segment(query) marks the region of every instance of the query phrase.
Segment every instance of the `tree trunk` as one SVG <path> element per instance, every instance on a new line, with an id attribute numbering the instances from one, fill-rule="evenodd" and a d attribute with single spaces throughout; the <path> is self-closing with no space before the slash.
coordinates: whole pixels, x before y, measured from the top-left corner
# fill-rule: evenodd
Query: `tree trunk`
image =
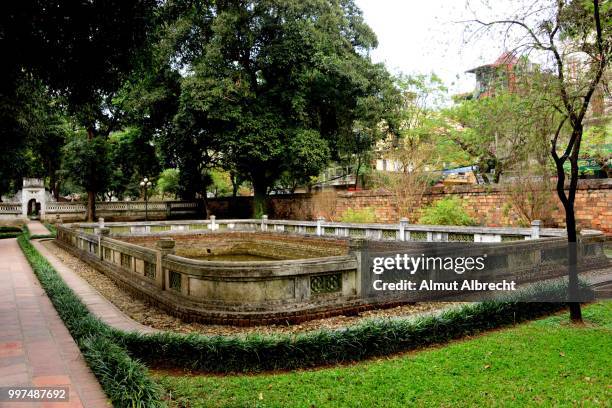
<path id="1" fill-rule="evenodd" d="M 253 182 L 254 193 L 253 206 L 253 217 L 257 219 L 267 214 L 267 191 L 268 187 L 267 183 L 264 178 L 260 179 L 254 179 Z"/>
<path id="2" fill-rule="evenodd" d="M 87 193 L 88 197 L 87 210 L 87 221 L 92 223 L 95 219 L 95 192 L 88 190 Z M 88 139 L 91 140 L 95 137 L 94 130 L 93 126 L 88 126 L 87 131 Z"/>
<path id="3" fill-rule="evenodd" d="M 578 155 L 580 143 L 582 135 L 582 129 L 575 129 L 577 141 L 569 158 L 571 166 L 569 189 L 567 196 L 565 193 L 565 171 L 563 167 L 564 161 L 559 161 L 555 160 L 558 179 L 556 189 L 565 211 L 567 240 L 568 244 L 567 250 L 569 287 L 568 286 L 570 317 L 571 322 L 582 323 L 581 307 L 580 302 L 574 301 L 578 295 L 578 291 L 577 254 L 578 256 L 577 247 L 578 244 L 574 208 L 574 201 L 577 188 L 578 174 Z"/>
<path id="4" fill-rule="evenodd" d="M 359 179 L 359 175 L 361 167 L 361 158 L 359 155 L 358 159 L 357 166 L 355 174 L 355 183 L 354 187 L 356 191 L 358 188 Z"/>
<path id="5" fill-rule="evenodd" d="M 94 222 L 95 218 L 95 192 L 91 191 L 88 191 L 87 194 L 88 194 L 87 211 L 87 221 L 90 222 Z"/>
<path id="6" fill-rule="evenodd" d="M 55 172 L 56 171 L 51 171 L 49 175 L 49 182 L 50 188 L 52 195 L 56 201 L 59 201 L 59 184 L 56 177 Z"/>
<path id="7" fill-rule="evenodd" d="M 580 302 L 574 301 L 578 296 L 579 289 L 579 285 L 577 267 L 577 247 L 578 243 L 577 240 L 576 225 L 574 213 L 574 206 L 573 201 L 570 204 L 572 208 L 566 208 L 566 219 L 568 239 L 568 264 L 569 286 L 569 292 L 570 300 L 569 304 L 571 321 L 578 323 L 582 322 L 581 306 Z"/>

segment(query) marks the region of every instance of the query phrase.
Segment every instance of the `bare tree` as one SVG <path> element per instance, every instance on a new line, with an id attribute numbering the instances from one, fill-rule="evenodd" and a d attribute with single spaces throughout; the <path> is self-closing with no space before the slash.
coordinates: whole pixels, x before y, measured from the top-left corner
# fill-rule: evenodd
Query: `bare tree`
<path id="1" fill-rule="evenodd" d="M 511 17 L 485 21 L 478 19 L 472 21 L 482 32 L 500 26 L 505 29 L 502 33 L 504 41 L 512 41 L 516 43 L 515 50 L 540 53 L 548 58 L 554 79 L 551 89 L 555 97 L 549 101 L 552 108 L 558 112 L 560 119 L 551 140 L 551 154 L 555 163 L 557 175 L 556 190 L 565 212 L 568 246 L 569 278 L 570 298 L 574 298 L 578 287 L 577 265 L 577 236 L 574 204 L 578 179 L 578 161 L 583 133 L 583 123 L 594 93 L 601 86 L 600 82 L 608 67 L 612 43 L 612 7 L 606 2 L 601 3 L 597 0 L 588 3 L 577 0 L 547 0 L 549 1 L 531 2 Z M 575 322 L 582 322 L 580 303 L 571 301 L 570 306 L 570 319 Z M 568 160 L 570 164 L 569 182 L 566 190 L 566 176 L 564 165 Z M 569 133 L 568 137 L 564 137 L 565 130 Z"/>

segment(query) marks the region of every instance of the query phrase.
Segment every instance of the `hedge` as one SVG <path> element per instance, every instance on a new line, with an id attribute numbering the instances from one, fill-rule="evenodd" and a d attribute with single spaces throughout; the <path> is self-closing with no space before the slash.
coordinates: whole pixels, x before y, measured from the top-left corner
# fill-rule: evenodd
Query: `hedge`
<path id="1" fill-rule="evenodd" d="M 85 359 L 115 407 L 153 407 L 164 406 L 161 400 L 161 389 L 149 376 L 146 367 L 141 363 L 131 358 L 124 349 L 112 342 L 111 329 L 104 323 L 90 313 L 86 307 L 75 294 L 64 282 L 47 260 L 38 252 L 28 240 L 29 231 L 18 237 L 18 242 L 40 282 L 61 318 L 82 352 Z"/>
<path id="2" fill-rule="evenodd" d="M 291 336 L 287 335 L 270 336 L 252 335 L 245 337 L 208 336 L 193 334 L 187 335 L 165 332 L 146 335 L 113 331 L 116 341 L 130 351 L 132 355 L 152 365 L 181 368 L 198 371 L 222 373 L 274 370 L 286 370 L 357 361 L 442 343 L 495 328 L 510 325 L 556 312 L 564 308 L 566 303 L 555 302 L 526 303 L 519 298 L 503 302 L 487 302 L 471 304 L 436 315 L 412 319 L 378 319 L 340 330 L 324 330 Z M 555 295 L 567 290 L 564 285 L 539 289 Z"/>
<path id="3" fill-rule="evenodd" d="M 22 229 L 18 227 L 8 226 L 0 226 L 0 239 L 16 238 L 22 233 Z"/>

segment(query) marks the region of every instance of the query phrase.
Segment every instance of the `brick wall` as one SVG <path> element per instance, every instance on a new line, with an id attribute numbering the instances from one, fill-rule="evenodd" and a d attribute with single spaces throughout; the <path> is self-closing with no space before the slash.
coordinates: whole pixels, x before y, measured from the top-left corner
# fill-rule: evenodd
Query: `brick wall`
<path id="1" fill-rule="evenodd" d="M 464 200 L 467 212 L 481 224 L 487 226 L 519 226 L 524 222 L 512 206 L 511 202 L 515 199 L 504 186 L 494 185 L 471 185 L 435 188 L 423 196 L 422 204 L 426 205 L 448 196 L 454 196 Z M 612 179 L 607 179 L 579 180 L 575 206 L 578 228 L 588 228 L 600 230 L 612 236 Z M 339 192 L 336 199 L 336 214 L 341 214 L 348 208 L 356 209 L 373 208 L 378 222 L 395 223 L 399 219 L 392 194 L 384 191 L 362 191 L 360 192 Z M 268 211 L 270 218 L 283 219 L 313 219 L 319 214 L 314 214 L 312 196 L 305 194 L 299 195 L 270 197 Z M 208 211 L 220 218 L 246 218 L 251 216 L 251 197 L 239 197 L 234 201 L 225 198 L 209 200 Z M 564 211 L 555 191 L 551 195 L 553 211 L 550 219 L 546 221 L 547 226 L 556 227 L 565 227 Z M 417 210 L 409 219 L 414 223 L 420 217 Z"/>

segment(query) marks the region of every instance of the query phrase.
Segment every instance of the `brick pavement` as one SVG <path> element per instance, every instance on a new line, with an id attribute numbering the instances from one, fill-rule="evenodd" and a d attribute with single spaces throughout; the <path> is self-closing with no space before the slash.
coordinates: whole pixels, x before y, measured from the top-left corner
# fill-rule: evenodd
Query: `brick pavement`
<path id="1" fill-rule="evenodd" d="M 88 367 L 77 346 L 39 283 L 15 239 L 0 240 L 0 386 L 69 386 L 70 401 L 63 403 L 0 403 L 0 407 L 89 407 L 97 408 L 110 406 L 104 393 L 94 375 Z"/>
<path id="2" fill-rule="evenodd" d="M 29 230 L 31 235 L 49 235 L 50 231 L 40 222 L 35 220 L 29 220 L 27 223 L 28 230 Z"/>

